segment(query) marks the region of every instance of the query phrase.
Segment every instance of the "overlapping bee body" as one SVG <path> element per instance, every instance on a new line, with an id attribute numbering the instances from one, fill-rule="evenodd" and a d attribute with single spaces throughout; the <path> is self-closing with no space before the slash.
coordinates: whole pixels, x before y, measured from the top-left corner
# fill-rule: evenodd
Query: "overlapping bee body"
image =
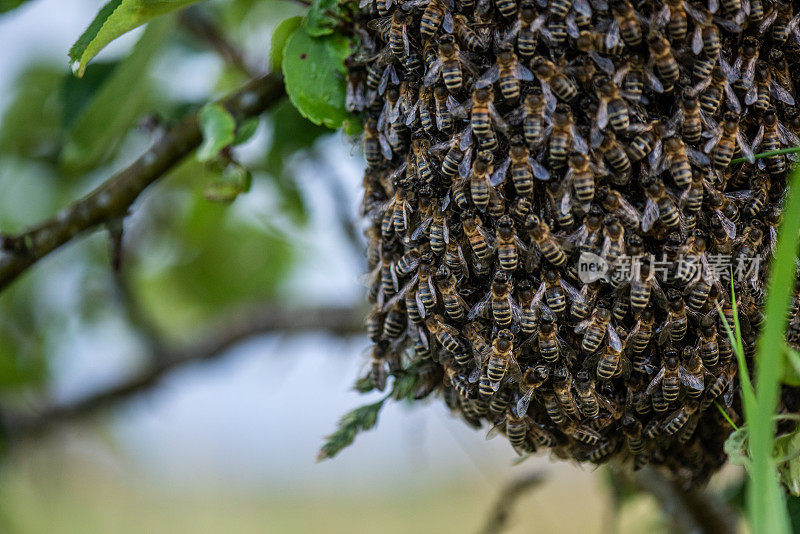
<path id="1" fill-rule="evenodd" d="M 785 180 L 794 158 L 780 153 L 754 161 L 752 154 L 800 145 L 800 114 L 795 106 L 796 69 L 800 67 L 800 20 L 789 2 L 720 0 L 718 8 L 700 0 L 652 2 L 613 0 L 608 2 L 505 0 L 490 2 L 439 0 L 395 3 L 381 0 L 354 17 L 354 24 L 369 37 L 349 62 L 347 106 L 364 117 L 365 195 L 372 310 L 368 320 L 375 387 L 385 387 L 388 375 L 422 362 L 445 380 L 429 389 L 473 427 L 487 422 L 499 429 L 519 452 L 556 447 L 559 456 L 597 463 L 620 458 L 636 467 L 658 463 L 700 484 L 719 464 L 728 427 L 712 404 L 739 414 L 736 361 L 717 309 L 732 320 L 730 285 L 733 276 L 746 353 L 751 355 L 762 320 L 763 278 L 775 241 Z M 789 321 L 789 341 L 800 346 L 800 314 L 794 306 Z"/>

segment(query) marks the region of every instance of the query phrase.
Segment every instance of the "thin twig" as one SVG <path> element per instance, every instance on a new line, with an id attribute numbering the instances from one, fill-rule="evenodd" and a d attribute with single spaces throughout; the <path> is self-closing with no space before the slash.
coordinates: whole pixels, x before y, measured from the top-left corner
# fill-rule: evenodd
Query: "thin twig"
<path id="1" fill-rule="evenodd" d="M 536 471 L 515 479 L 508 483 L 502 490 L 498 498 L 493 505 L 486 523 L 480 532 L 483 534 L 495 534 L 503 531 L 507 526 L 508 520 L 514 505 L 525 493 L 537 487 L 544 481 L 544 475 L 540 472 Z"/>
<path id="2" fill-rule="evenodd" d="M 287 310 L 285 306 L 276 305 L 259 309 L 243 310 L 211 329 L 211 333 L 190 346 L 170 350 L 159 359 L 149 358 L 147 366 L 137 374 L 109 388 L 91 394 L 77 401 L 45 407 L 32 415 L 14 414 L 8 413 L 3 415 L 4 439 L 13 444 L 27 438 L 36 437 L 58 425 L 86 417 L 150 390 L 168 375 L 190 364 L 215 360 L 225 355 L 236 345 L 255 336 L 273 333 L 290 334 L 317 330 L 340 336 L 356 335 L 363 331 L 363 318 L 365 312 L 357 307 L 324 307 L 302 310 Z"/>
<path id="3" fill-rule="evenodd" d="M 248 76 L 253 77 L 257 74 L 247 63 L 241 50 L 230 41 L 212 18 L 208 17 L 200 7 L 192 6 L 180 12 L 178 19 L 182 27 L 199 40 L 205 43 L 212 49 L 226 62 Z"/>
<path id="4" fill-rule="evenodd" d="M 186 117 L 166 132 L 158 142 L 127 168 L 114 175 L 82 199 L 73 203 L 54 217 L 16 235 L 2 236 L 2 247 L 5 252 L 0 252 L 0 292 L 29 268 L 50 253 L 87 231 L 96 229 L 102 224 L 125 216 L 131 206 L 145 189 L 163 176 L 201 144 L 202 137 L 197 114 Z M 241 89 L 219 102 L 238 120 L 244 119 L 259 115 L 280 101 L 285 93 L 281 74 L 270 74 L 250 81 Z"/>

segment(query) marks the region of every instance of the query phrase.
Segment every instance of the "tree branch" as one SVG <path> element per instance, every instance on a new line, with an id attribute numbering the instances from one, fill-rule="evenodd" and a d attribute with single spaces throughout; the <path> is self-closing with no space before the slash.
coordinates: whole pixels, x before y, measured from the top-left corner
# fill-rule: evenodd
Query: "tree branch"
<path id="1" fill-rule="evenodd" d="M 205 43 L 218 53 L 223 60 L 243 73 L 251 77 L 255 76 L 255 71 L 249 67 L 244 58 L 243 52 L 227 38 L 215 20 L 211 19 L 199 6 L 192 6 L 179 12 L 178 19 L 183 28 L 199 40 Z"/>
<path id="2" fill-rule="evenodd" d="M 536 471 L 514 479 L 509 482 L 502 490 L 499 496 L 491 508 L 490 514 L 483 528 L 480 532 L 483 534 L 496 534 L 502 532 L 507 526 L 509 517 L 514 506 L 521 497 L 527 492 L 537 487 L 542 484 L 544 480 L 544 475 L 540 472 Z"/>
<path id="3" fill-rule="evenodd" d="M 3 421 L 5 435 L 11 443 L 38 436 L 60 424 L 86 417 L 150 390 L 168 375 L 190 364 L 215 360 L 227 354 L 234 346 L 254 336 L 273 333 L 286 334 L 318 330 L 341 336 L 357 335 L 363 332 L 364 310 L 357 307 L 344 308 L 334 307 L 325 307 L 302 310 L 286 310 L 284 306 L 271 306 L 264 308 L 239 312 L 210 330 L 214 332 L 192 346 L 169 350 L 159 359 L 149 358 L 147 366 L 140 372 L 120 383 L 73 402 L 46 407 L 33 415 L 4 414 Z"/>
<path id="4" fill-rule="evenodd" d="M 50 219 L 17 235 L 2 236 L 2 247 L 6 253 L 0 253 L 0 292 L 36 262 L 84 232 L 95 229 L 100 225 L 126 215 L 130 207 L 143 191 L 170 170 L 200 145 L 202 137 L 197 115 L 193 114 L 183 119 L 166 132 L 158 142 L 127 168 L 114 175 L 82 199 L 75 202 Z M 285 93 L 281 74 L 270 74 L 250 81 L 241 89 L 220 101 L 238 121 L 259 115 L 281 100 Z"/>
<path id="5" fill-rule="evenodd" d="M 675 532 L 683 533 L 724 534 L 735 534 L 737 530 L 735 522 L 736 514 L 730 510 L 723 504 L 701 489 L 687 491 L 683 490 L 677 482 L 669 480 L 654 468 L 647 467 L 633 474 L 633 479 L 639 488 L 653 495 L 665 514 L 672 521 Z"/>

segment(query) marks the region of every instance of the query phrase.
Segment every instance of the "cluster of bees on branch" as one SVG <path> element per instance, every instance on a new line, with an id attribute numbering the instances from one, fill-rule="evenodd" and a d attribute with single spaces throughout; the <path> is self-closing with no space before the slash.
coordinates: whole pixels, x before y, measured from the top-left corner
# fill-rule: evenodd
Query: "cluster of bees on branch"
<path id="1" fill-rule="evenodd" d="M 722 444 L 739 416 L 736 360 L 722 317 L 733 323 L 730 283 L 733 277 L 745 352 L 751 357 L 762 318 L 763 279 L 779 221 L 787 171 L 794 157 L 784 153 L 754 160 L 753 154 L 800 145 L 800 115 L 794 101 L 800 56 L 800 13 L 790 1 L 755 0 L 362 0 L 352 24 L 360 47 L 348 61 L 347 106 L 364 118 L 363 149 L 367 164 L 362 211 L 368 223 L 369 300 L 374 305 L 366 323 L 372 344 L 371 382 L 383 390 L 389 377 L 412 369 L 420 375 L 418 399 L 437 394 L 469 424 L 503 434 L 519 454 L 549 449 L 558 457 L 596 463 L 616 460 L 663 465 L 692 482 L 702 482 L 725 460 Z M 600 258 L 617 274 L 624 258 L 643 258 L 628 276 L 581 281 L 578 259 L 587 252 Z M 711 265 L 711 257 L 727 257 L 732 268 L 746 261 L 756 266 L 747 278 Z M 800 339 L 800 316 L 793 319 L 791 329 Z"/>

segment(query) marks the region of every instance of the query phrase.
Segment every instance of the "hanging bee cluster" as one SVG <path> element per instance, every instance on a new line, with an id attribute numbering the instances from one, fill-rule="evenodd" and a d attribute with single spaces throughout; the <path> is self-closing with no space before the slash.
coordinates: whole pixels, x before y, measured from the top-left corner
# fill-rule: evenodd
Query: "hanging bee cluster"
<path id="1" fill-rule="evenodd" d="M 791 2 L 769 0 L 445 0 L 363 0 L 353 25 L 362 47 L 349 61 L 347 104 L 364 118 L 363 148 L 367 164 L 362 210 L 368 225 L 372 352 L 371 387 L 384 389 L 389 375 L 419 373 L 418 399 L 435 394 L 470 425 L 493 427 L 521 454 L 550 448 L 557 457 L 595 463 L 617 460 L 662 465 L 693 483 L 704 482 L 725 460 L 722 444 L 732 429 L 725 416 L 740 422 L 735 356 L 723 322 L 733 323 L 730 283 L 734 283 L 745 353 L 752 358 L 760 323 L 766 262 L 773 247 L 790 156 L 780 155 L 754 160 L 753 153 L 799 145 L 800 121 L 793 90 L 800 67 L 800 19 Z"/>

